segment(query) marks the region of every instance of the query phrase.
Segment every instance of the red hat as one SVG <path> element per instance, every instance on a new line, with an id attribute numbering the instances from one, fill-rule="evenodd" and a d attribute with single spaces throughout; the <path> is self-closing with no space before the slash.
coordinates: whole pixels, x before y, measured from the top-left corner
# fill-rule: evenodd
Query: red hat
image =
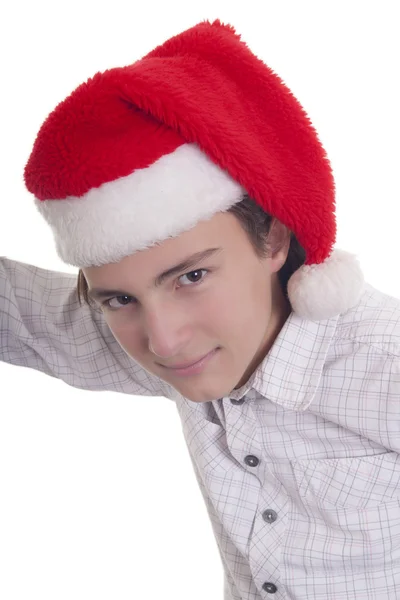
<path id="1" fill-rule="evenodd" d="M 288 281 L 288 294 L 293 310 L 304 318 L 315 320 L 327 319 L 351 308 L 360 298 L 364 285 L 364 278 L 355 256 L 333 248 L 336 236 L 334 179 L 328 158 L 308 117 L 299 102 L 276 74 L 251 52 L 232 27 L 218 21 L 205 21 L 173 37 L 133 64 L 99 73 L 81 85 L 52 111 L 40 129 L 24 173 L 26 186 L 35 196 L 36 206 L 53 230 L 58 255 L 66 263 L 81 267 L 117 262 L 126 256 L 178 235 L 241 201 L 245 192 L 269 214 L 275 217 L 293 231 L 306 253 L 306 262 Z"/>

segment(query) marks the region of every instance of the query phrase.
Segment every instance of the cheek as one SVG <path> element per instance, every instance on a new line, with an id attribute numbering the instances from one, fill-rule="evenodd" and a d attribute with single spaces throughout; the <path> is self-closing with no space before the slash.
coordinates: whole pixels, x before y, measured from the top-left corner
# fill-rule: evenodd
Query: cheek
<path id="1" fill-rule="evenodd" d="M 126 353 L 133 358 L 134 358 L 140 354 L 140 338 L 136 329 L 128 319 L 124 319 L 112 315 L 111 317 L 106 317 L 107 324 L 113 336 Z"/>
<path id="2" fill-rule="evenodd" d="M 262 335 L 270 317 L 272 303 L 271 294 L 271 288 L 269 282 L 260 277 L 254 277 L 247 280 L 245 285 L 237 286 L 222 298 L 219 299 L 218 305 L 218 319 L 219 327 L 239 341 L 247 338 L 250 342 L 250 337 Z"/>

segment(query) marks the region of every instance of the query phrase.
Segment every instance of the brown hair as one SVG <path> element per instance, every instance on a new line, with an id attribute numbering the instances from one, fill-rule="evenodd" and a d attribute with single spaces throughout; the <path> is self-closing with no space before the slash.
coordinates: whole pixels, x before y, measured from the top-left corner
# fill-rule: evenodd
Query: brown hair
<path id="1" fill-rule="evenodd" d="M 255 202 L 246 194 L 240 202 L 235 204 L 226 211 L 232 214 L 237 218 L 248 237 L 258 258 L 263 259 L 268 255 L 269 247 L 267 238 L 273 221 L 273 217 L 267 213 Z M 290 232 L 290 245 L 286 262 L 278 273 L 278 278 L 284 295 L 288 300 L 287 291 L 287 283 L 291 276 L 298 268 L 304 264 L 306 256 L 305 251 L 297 240 L 293 232 Z M 79 269 L 77 285 L 77 291 L 80 304 L 82 304 L 82 297 L 88 305 L 92 305 L 92 301 L 88 295 L 88 286 L 85 278 L 83 272 Z"/>

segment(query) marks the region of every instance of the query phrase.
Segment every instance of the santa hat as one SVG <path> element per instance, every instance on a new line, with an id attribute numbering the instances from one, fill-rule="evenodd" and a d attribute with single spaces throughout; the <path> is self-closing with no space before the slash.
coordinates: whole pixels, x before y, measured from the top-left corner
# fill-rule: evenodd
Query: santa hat
<path id="1" fill-rule="evenodd" d="M 81 85 L 52 111 L 40 129 L 24 173 L 26 186 L 35 196 L 36 206 L 53 230 L 58 255 L 65 263 L 80 267 L 95 266 L 117 262 L 126 256 L 178 235 L 241 201 L 245 192 L 262 208 L 289 228 L 307 253 L 305 262 L 288 281 L 288 294 L 293 310 L 303 318 L 320 321 L 337 315 L 357 304 L 364 287 L 364 279 L 355 255 L 333 249 L 336 233 L 334 180 L 328 158 L 304 109 L 279 77 L 251 52 L 232 27 L 218 21 L 205 21 L 173 37 L 133 64 L 99 73 Z"/>

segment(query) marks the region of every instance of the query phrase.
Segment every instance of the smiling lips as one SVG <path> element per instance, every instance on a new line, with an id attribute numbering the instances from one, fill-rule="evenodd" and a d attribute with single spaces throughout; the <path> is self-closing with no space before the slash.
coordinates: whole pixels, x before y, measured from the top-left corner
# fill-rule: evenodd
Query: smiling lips
<path id="1" fill-rule="evenodd" d="M 163 366 L 167 368 L 172 369 L 186 368 L 194 365 L 204 359 L 210 352 L 205 355 L 194 361 L 187 363 L 183 363 L 172 366 L 168 366 L 164 365 Z"/>

